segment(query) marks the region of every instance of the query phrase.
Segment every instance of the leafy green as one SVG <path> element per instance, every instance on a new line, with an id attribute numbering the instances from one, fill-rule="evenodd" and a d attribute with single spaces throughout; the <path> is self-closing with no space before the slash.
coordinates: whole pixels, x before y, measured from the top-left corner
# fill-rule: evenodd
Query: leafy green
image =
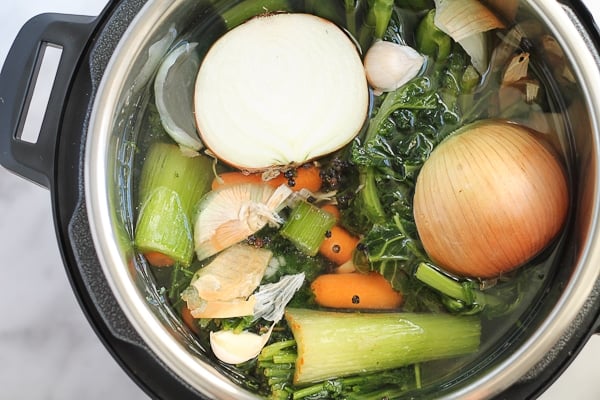
<path id="1" fill-rule="evenodd" d="M 365 134 L 352 143 L 350 154 L 351 164 L 358 176 L 354 190 L 344 190 L 338 193 L 338 202 L 342 211 L 342 223 L 353 232 L 366 232 L 361 242 L 360 251 L 355 254 L 354 263 L 360 271 L 377 271 L 389 280 L 394 288 L 406 294 L 405 308 L 415 311 L 439 311 L 444 309 L 445 297 L 422 282 L 413 278 L 416 267 L 423 262 L 430 262 L 419 240 L 412 210 L 412 202 L 417 175 L 436 145 L 468 120 L 479 116 L 480 112 L 471 108 L 480 76 L 471 67 L 469 58 L 461 47 L 444 34 L 433 32 L 440 37 L 428 37 L 436 43 L 420 43 L 424 46 L 437 45 L 436 49 L 425 72 L 405 85 L 376 99 L 371 119 Z M 432 32 L 433 14 L 428 12 L 419 25 L 420 32 Z M 397 22 L 392 18 L 391 26 Z M 467 114 L 465 108 L 470 107 Z"/>
<path id="2" fill-rule="evenodd" d="M 427 259 L 421 247 L 420 242 L 412 238 L 406 233 L 398 215 L 395 215 L 393 224 L 376 224 L 369 232 L 362 242 L 368 245 L 362 252 L 355 252 L 354 263 L 360 269 L 375 270 L 387 278 L 395 289 L 401 292 L 406 293 L 409 288 L 407 286 L 407 280 L 412 274 L 414 265 L 420 260 Z"/>

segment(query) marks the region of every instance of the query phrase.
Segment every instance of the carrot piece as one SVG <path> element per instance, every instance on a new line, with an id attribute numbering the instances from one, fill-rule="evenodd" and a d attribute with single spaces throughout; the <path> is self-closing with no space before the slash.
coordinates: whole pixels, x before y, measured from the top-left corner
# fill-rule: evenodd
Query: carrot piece
<path id="1" fill-rule="evenodd" d="M 147 260 L 149 264 L 155 267 L 170 267 L 174 265 L 174 260 L 170 257 L 164 254 L 157 251 L 149 251 L 143 254 Z"/>
<path id="2" fill-rule="evenodd" d="M 402 304 L 403 298 L 402 294 L 394 290 L 389 282 L 381 275 L 375 271 L 368 274 L 358 273 L 334 274 L 325 274 L 318 277 L 312 282 L 311 287 L 317 303 L 323 307 L 357 309 L 392 309 L 397 308 Z"/>
<path id="3" fill-rule="evenodd" d="M 246 174 L 240 171 L 226 172 L 221 174 L 213 180 L 212 185 L 213 190 L 225 185 L 248 183 L 264 183 L 276 188 L 286 183 L 293 191 L 298 191 L 302 189 L 306 189 L 312 192 L 316 192 L 320 189 L 322 182 L 319 168 L 311 164 L 296 168 L 293 172 L 293 176 L 288 178 L 283 173 L 272 179 L 264 181 L 261 173 Z"/>
<path id="4" fill-rule="evenodd" d="M 320 189 L 322 184 L 322 180 L 320 174 L 320 169 L 312 164 L 307 164 L 297 168 L 295 171 L 295 175 L 290 179 L 283 177 L 291 188 L 296 191 L 302 189 L 306 189 L 312 192 L 316 192 Z"/>
<path id="5" fill-rule="evenodd" d="M 322 206 L 321 205 L 321 209 L 332 214 L 338 221 L 340 218 L 340 212 L 338 207 L 334 204 L 326 204 Z"/>
<path id="6" fill-rule="evenodd" d="M 191 310 L 188 308 L 186 304 L 184 304 L 181 309 L 181 317 L 184 324 L 188 326 L 194 333 L 198 334 L 199 332 L 199 327 L 197 323 L 196 324 L 196 320 L 192 315 Z"/>
<path id="7" fill-rule="evenodd" d="M 336 226 L 332 227 L 319 249 L 320 254 L 321 254 L 330 260 L 339 265 L 343 264 L 351 259 L 354 251 L 359 243 L 359 239 L 337 224 Z"/>
<path id="8" fill-rule="evenodd" d="M 245 174 L 240 171 L 234 171 L 232 172 L 227 172 L 219 174 L 212 182 L 211 186 L 212 190 L 214 190 L 223 186 L 237 184 L 253 183 L 257 184 L 262 183 L 269 183 L 262 180 L 261 173 Z"/>

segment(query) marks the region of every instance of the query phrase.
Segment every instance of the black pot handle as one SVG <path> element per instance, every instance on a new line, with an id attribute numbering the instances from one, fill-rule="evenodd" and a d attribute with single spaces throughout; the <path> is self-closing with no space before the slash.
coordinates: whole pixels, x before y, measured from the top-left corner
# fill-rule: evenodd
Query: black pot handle
<path id="1" fill-rule="evenodd" d="M 46 188 L 50 188 L 53 182 L 55 149 L 61 123 L 64 102 L 70 90 L 72 78 L 77 69 L 82 54 L 97 23 L 94 17 L 59 14 L 41 14 L 30 19 L 20 30 L 7 56 L 0 75 L 0 164 L 13 172 Z M 48 46 L 61 48 L 60 59 L 39 134 L 36 140 L 23 140 L 21 136 L 44 52 Z"/>

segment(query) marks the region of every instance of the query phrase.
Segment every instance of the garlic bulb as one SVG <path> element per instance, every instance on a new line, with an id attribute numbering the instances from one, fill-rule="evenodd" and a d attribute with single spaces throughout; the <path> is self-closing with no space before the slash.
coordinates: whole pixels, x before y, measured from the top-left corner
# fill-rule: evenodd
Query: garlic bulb
<path id="1" fill-rule="evenodd" d="M 424 57 L 411 47 L 387 41 L 376 41 L 369 49 L 365 55 L 364 64 L 367 80 L 372 88 L 375 90 L 375 94 L 392 91 L 398 88 L 406 83 L 417 75 L 421 69 L 425 61 Z"/>
<path id="2" fill-rule="evenodd" d="M 417 180 L 414 199 L 414 215 L 419 235 L 426 251 L 433 261 L 448 271 L 459 275 L 482 278 L 494 277 L 519 267 L 543 250 L 557 235 L 564 224 L 567 214 L 569 193 L 565 172 L 555 153 L 530 130 L 514 123 L 491 120 L 470 125 L 438 145 L 422 168 Z"/>

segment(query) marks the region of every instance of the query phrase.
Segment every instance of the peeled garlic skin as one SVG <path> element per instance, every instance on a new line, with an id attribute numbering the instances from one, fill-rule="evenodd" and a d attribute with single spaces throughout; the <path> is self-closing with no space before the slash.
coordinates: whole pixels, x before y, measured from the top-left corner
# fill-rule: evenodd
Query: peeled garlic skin
<path id="1" fill-rule="evenodd" d="M 553 151 L 527 128 L 509 122 L 490 120 L 473 124 L 439 144 L 424 165 L 417 179 L 414 200 L 414 216 L 420 238 L 426 251 L 433 261 L 449 272 L 462 276 L 481 278 L 495 277 L 519 267 L 543 250 L 557 235 L 565 222 L 568 209 L 569 190 L 564 169 Z"/>
<path id="2" fill-rule="evenodd" d="M 365 56 L 364 62 L 365 71 L 369 85 L 377 92 L 387 92 L 392 91 L 403 85 L 418 74 L 425 62 L 425 58 L 415 50 L 410 47 L 387 41 L 376 41 L 369 49 Z"/>

